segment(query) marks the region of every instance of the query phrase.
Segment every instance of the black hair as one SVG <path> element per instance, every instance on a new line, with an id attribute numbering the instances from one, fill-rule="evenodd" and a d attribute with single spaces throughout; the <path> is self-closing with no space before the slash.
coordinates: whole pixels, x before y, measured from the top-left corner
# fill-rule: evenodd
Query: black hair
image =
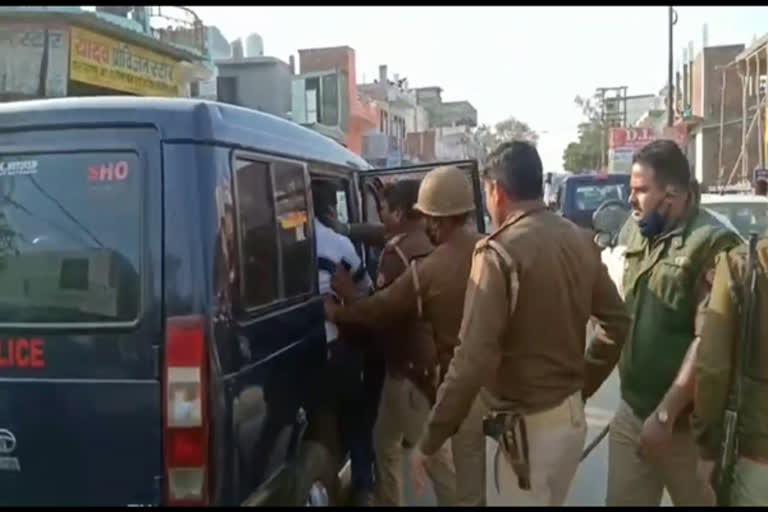
<path id="1" fill-rule="evenodd" d="M 387 184 L 382 191 L 382 196 L 390 211 L 400 211 L 406 218 L 413 219 L 420 217 L 420 214 L 413 208 L 417 201 L 420 183 L 418 180 L 402 180 L 392 184 Z"/>
<path id="2" fill-rule="evenodd" d="M 757 195 L 761 195 L 765 196 L 768 195 L 768 180 L 763 179 L 759 179 L 756 184 L 755 187 L 755 192 Z"/>
<path id="3" fill-rule="evenodd" d="M 311 188 L 312 190 L 313 204 L 315 215 L 321 222 L 326 223 L 325 218 L 331 209 L 335 210 L 337 205 L 336 188 L 333 183 L 325 181 L 313 182 Z"/>
<path id="4" fill-rule="evenodd" d="M 509 195 L 518 200 L 534 200 L 543 198 L 543 166 L 537 150 L 535 146 L 525 141 L 513 141 L 503 143 L 490 153 L 488 161 L 482 173 L 483 180 L 497 180 Z"/>
<path id="5" fill-rule="evenodd" d="M 691 174 L 689 162 L 676 142 L 668 139 L 659 139 L 649 143 L 636 152 L 633 156 L 632 162 L 643 165 L 653 170 L 654 180 L 662 189 L 670 185 L 679 189 L 689 189 L 691 182 Z"/>

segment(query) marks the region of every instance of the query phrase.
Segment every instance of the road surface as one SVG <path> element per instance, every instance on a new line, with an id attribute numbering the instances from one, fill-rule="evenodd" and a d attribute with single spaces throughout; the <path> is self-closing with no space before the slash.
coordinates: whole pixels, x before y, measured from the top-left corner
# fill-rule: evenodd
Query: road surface
<path id="1" fill-rule="evenodd" d="M 573 481 L 566 503 L 570 506 L 603 506 L 605 502 L 608 461 L 608 437 L 606 436 L 601 442 L 581 464 Z M 619 379 L 616 371 L 613 372 L 593 398 L 588 401 L 586 409 L 588 424 L 588 433 L 585 445 L 597 436 L 602 429 L 610 420 L 619 403 Z M 430 506 L 436 504 L 432 490 L 428 489 L 422 496 L 416 496 L 412 489 L 407 464 L 404 464 L 406 490 L 405 495 L 406 504 L 413 506 Z M 669 498 L 665 492 L 662 506 L 671 506 Z M 503 503 L 489 503 L 488 505 L 506 505 Z"/>

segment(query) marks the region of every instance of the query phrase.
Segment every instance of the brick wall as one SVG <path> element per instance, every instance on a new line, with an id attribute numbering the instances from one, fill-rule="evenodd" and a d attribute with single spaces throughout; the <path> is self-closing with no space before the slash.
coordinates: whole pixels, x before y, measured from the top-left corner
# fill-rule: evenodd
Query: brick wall
<path id="1" fill-rule="evenodd" d="M 337 69 L 346 71 L 348 76 L 348 88 L 350 101 L 356 101 L 358 92 L 357 87 L 355 57 L 355 50 L 349 47 L 343 46 L 337 47 L 299 50 L 299 66 L 301 74 L 308 73 L 326 71 Z"/>

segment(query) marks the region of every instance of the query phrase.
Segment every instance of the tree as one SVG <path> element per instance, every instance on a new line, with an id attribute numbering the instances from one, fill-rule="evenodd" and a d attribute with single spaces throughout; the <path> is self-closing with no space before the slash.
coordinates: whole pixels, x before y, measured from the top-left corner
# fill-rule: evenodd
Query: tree
<path id="1" fill-rule="evenodd" d="M 518 120 L 512 116 L 498 123 L 492 128 L 487 125 L 480 125 L 474 132 L 474 136 L 477 143 L 480 146 L 483 159 L 501 143 L 516 140 L 523 140 L 529 142 L 535 146 L 539 138 L 538 133 L 531 128 L 528 124 Z"/>
<path id="2" fill-rule="evenodd" d="M 574 101 L 581 108 L 583 116 L 588 120 L 578 125 L 578 141 L 569 143 L 563 154 L 563 168 L 574 173 L 597 169 L 601 163 L 601 154 L 603 150 L 603 143 L 604 127 L 597 109 L 591 99 L 587 99 L 577 96 Z"/>

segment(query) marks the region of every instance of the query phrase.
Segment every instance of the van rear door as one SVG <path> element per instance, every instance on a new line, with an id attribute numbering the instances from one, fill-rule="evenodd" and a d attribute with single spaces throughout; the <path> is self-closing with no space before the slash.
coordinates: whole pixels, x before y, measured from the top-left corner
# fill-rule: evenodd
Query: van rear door
<path id="1" fill-rule="evenodd" d="M 428 172 L 439 166 L 454 166 L 465 172 L 472 186 L 476 209 L 473 223 L 479 233 L 484 233 L 486 228 L 485 223 L 485 210 L 477 162 L 476 160 L 464 160 L 460 161 L 437 162 L 398 167 L 361 171 L 358 178 L 363 205 L 363 220 L 370 222 L 378 219 L 378 213 L 376 207 L 377 190 L 387 183 L 405 179 L 421 180 Z"/>
<path id="2" fill-rule="evenodd" d="M 158 355 L 163 338 L 161 293 L 162 242 L 160 138 L 153 128 L 102 128 L 94 129 L 39 130 L 20 132 L 0 132 L 0 505 L 159 505 L 163 486 L 162 405 Z"/>

